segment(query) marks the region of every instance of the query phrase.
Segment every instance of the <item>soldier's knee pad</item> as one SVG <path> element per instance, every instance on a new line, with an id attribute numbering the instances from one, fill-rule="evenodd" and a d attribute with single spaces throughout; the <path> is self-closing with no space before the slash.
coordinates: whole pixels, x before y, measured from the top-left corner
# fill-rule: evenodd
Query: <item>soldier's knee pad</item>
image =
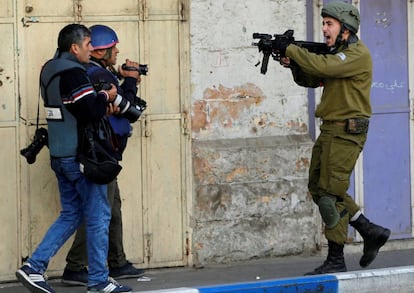
<path id="1" fill-rule="evenodd" d="M 335 227 L 338 223 L 340 219 L 340 215 L 336 207 L 336 198 L 333 196 L 323 196 L 319 199 L 318 204 L 320 213 L 323 220 L 325 224 L 328 229 Z"/>

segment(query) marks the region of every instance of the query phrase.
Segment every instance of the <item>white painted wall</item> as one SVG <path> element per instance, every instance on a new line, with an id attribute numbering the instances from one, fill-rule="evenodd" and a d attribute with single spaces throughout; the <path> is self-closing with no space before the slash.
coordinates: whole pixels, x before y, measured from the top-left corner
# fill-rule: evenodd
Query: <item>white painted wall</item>
<path id="1" fill-rule="evenodd" d="M 192 0 L 191 5 L 191 68 L 192 96 L 193 102 L 203 100 L 206 89 L 217 89 L 220 85 L 230 90 L 251 84 L 257 87 L 263 94 L 265 98 L 261 103 L 243 109 L 238 118 L 232 120 L 232 127 L 225 127 L 216 121 L 212 120 L 212 124 L 199 132 L 193 132 L 193 138 L 197 140 L 246 137 L 255 137 L 307 133 L 307 125 L 308 121 L 306 89 L 296 86 L 293 81 L 289 70 L 281 67 L 277 62 L 270 60 L 267 75 L 260 74 L 260 66 L 254 66 L 263 57 L 252 44 L 252 33 L 257 32 L 273 34 L 280 34 L 289 29 L 294 29 L 296 40 L 304 40 L 306 29 L 306 0 L 247 0 L 243 1 L 235 0 Z M 237 97 L 232 101 L 237 104 Z M 256 126 L 257 132 L 251 130 Z"/>

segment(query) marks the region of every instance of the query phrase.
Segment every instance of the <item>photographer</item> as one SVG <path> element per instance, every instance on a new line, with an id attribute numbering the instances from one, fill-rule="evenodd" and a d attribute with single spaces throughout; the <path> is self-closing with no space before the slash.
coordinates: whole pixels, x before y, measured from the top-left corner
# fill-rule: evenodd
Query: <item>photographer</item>
<path id="1" fill-rule="evenodd" d="M 89 267 L 89 274 L 85 277 L 88 284 L 88 292 L 131 292 L 131 288 L 108 280 L 108 270 L 106 264 L 106 258 L 108 250 L 108 228 L 111 216 L 110 207 L 107 200 L 107 186 L 95 183 L 89 180 L 81 170 L 81 165 L 78 159 L 80 141 L 79 134 L 85 125 L 101 121 L 107 112 L 111 112 L 107 105 L 116 98 L 117 92 L 115 86 L 98 93 L 94 90 L 83 65 L 89 61 L 91 50 L 91 31 L 81 24 L 69 24 L 59 32 L 58 41 L 58 49 L 55 56 L 43 66 L 40 77 L 42 97 L 44 102 L 47 115 L 48 131 L 48 143 L 50 154 L 51 167 L 54 171 L 57 178 L 60 195 L 61 210 L 58 218 L 50 227 L 42 240 L 33 253 L 16 272 L 17 279 L 28 289 L 32 292 L 47 292 L 52 293 L 56 291 L 43 279 L 50 260 L 84 220 L 87 232 L 86 238 Z"/>
<path id="2" fill-rule="evenodd" d="M 118 160 L 122 160 L 122 154 L 126 147 L 128 138 L 131 134 L 132 128 L 130 123 L 136 122 L 147 104 L 137 96 L 137 87 L 140 82 L 140 72 L 136 70 L 124 70 L 120 67 L 117 73 L 114 69 L 119 51 L 116 46 L 118 42 L 118 37 L 112 29 L 103 25 L 95 25 L 91 27 L 91 42 L 93 49 L 90 62 L 86 67 L 88 75 L 96 90 L 104 89 L 112 84 L 116 85 L 118 94 L 114 101 L 110 104 L 115 113 L 108 117 L 118 141 L 119 147 L 115 155 Z M 109 275 L 117 279 L 143 276 L 144 270 L 136 268 L 127 260 L 124 252 L 123 243 L 121 200 L 117 179 L 108 184 L 108 199 L 110 203 L 112 215 L 109 228 L 109 248 L 107 261 L 109 268 Z M 84 225 L 78 230 L 73 244 L 66 258 L 67 263 L 62 278 L 62 282 L 72 285 L 85 285 L 87 281 L 87 265 L 85 233 Z M 140 64 L 127 59 L 125 65 L 130 68 L 139 68 Z M 118 80 L 122 78 L 122 85 Z"/>

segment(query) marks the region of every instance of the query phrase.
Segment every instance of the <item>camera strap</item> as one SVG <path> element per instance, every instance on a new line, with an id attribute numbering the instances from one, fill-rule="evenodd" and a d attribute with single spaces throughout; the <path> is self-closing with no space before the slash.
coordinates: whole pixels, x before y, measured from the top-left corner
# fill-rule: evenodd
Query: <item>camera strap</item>
<path id="1" fill-rule="evenodd" d="M 36 125 L 36 131 L 37 131 L 39 127 L 40 111 L 40 105 L 41 93 L 41 89 L 40 80 L 39 78 L 39 83 L 38 100 L 37 110 Z"/>

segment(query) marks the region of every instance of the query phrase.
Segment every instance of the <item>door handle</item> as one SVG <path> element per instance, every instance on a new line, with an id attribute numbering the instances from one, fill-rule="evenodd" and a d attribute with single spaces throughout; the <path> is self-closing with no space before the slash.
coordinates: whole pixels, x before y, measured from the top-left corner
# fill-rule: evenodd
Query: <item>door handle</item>
<path id="1" fill-rule="evenodd" d="M 22 17 L 21 21 L 23 25 L 23 27 L 28 27 L 30 26 L 29 23 L 38 23 L 39 21 L 40 20 L 36 17 L 32 16 L 33 17 Z"/>

